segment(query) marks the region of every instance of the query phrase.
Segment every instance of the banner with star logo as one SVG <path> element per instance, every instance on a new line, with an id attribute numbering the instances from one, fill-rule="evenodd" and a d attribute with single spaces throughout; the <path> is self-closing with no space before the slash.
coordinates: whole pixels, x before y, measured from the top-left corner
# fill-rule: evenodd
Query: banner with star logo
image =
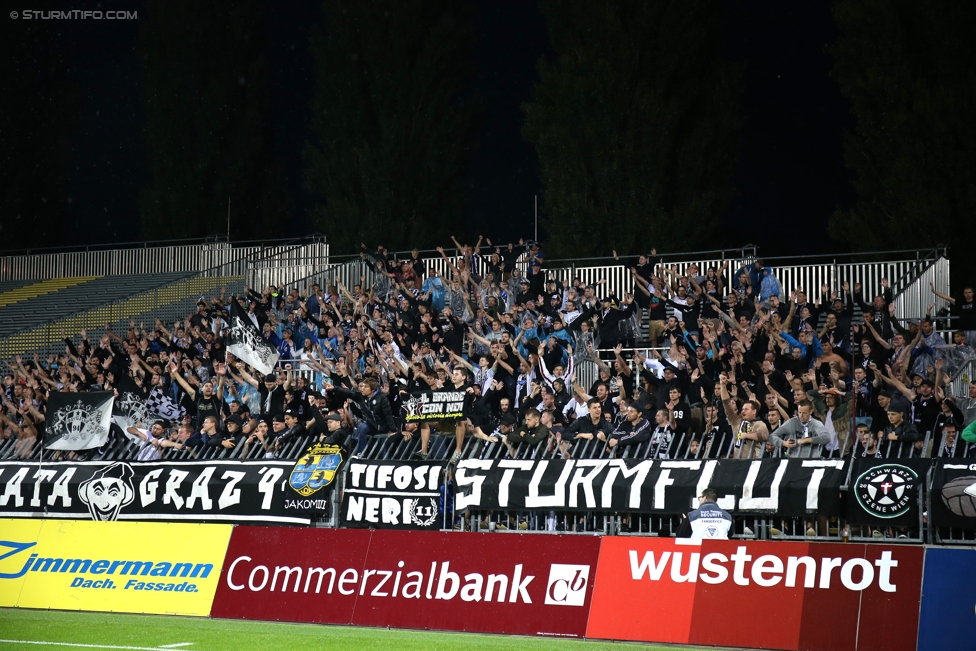
<path id="1" fill-rule="evenodd" d="M 848 502 L 849 520 L 851 524 L 897 528 L 920 527 L 919 519 L 922 488 L 931 464 L 931 459 L 894 458 L 890 459 L 859 459 L 855 461 L 849 488 Z"/>

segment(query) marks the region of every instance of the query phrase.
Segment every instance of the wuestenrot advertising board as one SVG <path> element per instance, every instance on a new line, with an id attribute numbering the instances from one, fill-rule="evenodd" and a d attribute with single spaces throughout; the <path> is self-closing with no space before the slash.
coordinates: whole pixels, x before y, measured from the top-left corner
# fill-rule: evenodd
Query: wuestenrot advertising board
<path id="1" fill-rule="evenodd" d="M 602 543 L 586 637 L 667 643 L 812 651 L 906 651 L 915 649 L 924 549 L 918 546 L 737 541 L 706 541 L 700 545 L 689 545 L 673 539 L 606 537 Z"/>
<path id="2" fill-rule="evenodd" d="M 456 533 L 383 530 L 344 530 L 237 527 L 230 541 L 211 615 L 217 617 L 516 634 L 580 637 L 584 636 L 601 542 L 597 536 Z"/>

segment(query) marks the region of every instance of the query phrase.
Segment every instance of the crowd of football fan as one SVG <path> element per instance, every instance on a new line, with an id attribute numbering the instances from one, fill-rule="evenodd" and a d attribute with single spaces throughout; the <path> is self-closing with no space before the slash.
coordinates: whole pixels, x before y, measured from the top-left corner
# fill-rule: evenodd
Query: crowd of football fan
<path id="1" fill-rule="evenodd" d="M 769 456 L 976 456 L 976 381 L 965 396 L 946 395 L 949 375 L 975 357 L 976 321 L 972 287 L 954 298 L 930 289 L 950 304 L 952 342 L 938 334 L 932 310 L 918 323 L 898 322 L 886 278 L 873 296 L 855 282 L 820 288 L 816 303 L 799 287 L 785 294 L 772 270 L 760 260 L 742 268 L 689 266 L 684 274 L 650 254 L 620 261 L 633 277 L 633 291 L 619 297 L 607 293 L 604 282 L 563 284 L 546 271 L 544 254 L 536 242 L 495 246 L 480 239 L 474 246 L 453 242 L 459 254 L 449 258 L 439 247 L 444 276 L 415 250 L 408 259 L 394 260 L 383 247 L 361 253 L 375 282 L 348 287 L 337 280 L 325 287 L 245 289 L 244 296 L 201 297 L 196 313 L 175 324 L 131 324 L 126 333 L 106 332 L 93 340 L 82 330 L 80 343 L 66 337 L 64 354 L 9 362 L 0 417 L 11 456 L 28 456 L 43 432 L 46 397 L 50 392 L 118 390 L 120 382 L 132 382 L 144 392 L 157 388 L 186 411 L 177 422 L 143 422 L 125 433 L 138 444 L 138 459 L 157 459 L 175 450 L 239 457 L 276 454 L 291 441 L 314 440 L 348 447 L 350 453 L 361 454 L 372 438 L 418 440 L 416 456 L 427 458 L 432 432 L 455 437 L 453 463 L 460 459 L 467 435 L 516 455 L 754 458 Z M 276 372 L 262 376 L 226 350 L 229 301 L 239 301 L 256 329 L 280 352 Z M 406 423 L 399 412 L 410 395 L 441 389 L 465 391 L 464 417 L 458 421 Z M 588 366 L 597 378 L 583 387 L 578 379 Z M 855 305 L 864 315 L 854 323 Z"/>

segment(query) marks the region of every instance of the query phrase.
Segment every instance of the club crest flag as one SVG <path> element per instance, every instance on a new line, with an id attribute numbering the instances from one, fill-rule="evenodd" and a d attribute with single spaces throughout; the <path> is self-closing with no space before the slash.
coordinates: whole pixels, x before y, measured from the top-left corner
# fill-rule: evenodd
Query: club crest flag
<path id="1" fill-rule="evenodd" d="M 111 392 L 77 393 L 57 392 L 50 395 L 47 405 L 47 414 L 45 432 L 45 448 L 57 450 L 86 450 L 104 445 L 109 435 L 115 394 Z"/>
<path id="2" fill-rule="evenodd" d="M 117 388 L 118 394 L 113 406 L 113 416 L 116 423 L 131 440 L 141 441 L 141 439 L 135 438 L 127 431 L 129 427 L 134 427 L 141 423 L 143 427 L 148 427 L 150 422 L 156 419 L 151 414 L 144 398 L 144 391 L 127 375 L 122 378 Z"/>
<path id="3" fill-rule="evenodd" d="M 227 343 L 227 351 L 264 374 L 272 373 L 279 356 L 277 349 L 263 338 L 246 313 L 239 305 L 236 300 L 231 300 L 230 320 L 231 328 Z"/>

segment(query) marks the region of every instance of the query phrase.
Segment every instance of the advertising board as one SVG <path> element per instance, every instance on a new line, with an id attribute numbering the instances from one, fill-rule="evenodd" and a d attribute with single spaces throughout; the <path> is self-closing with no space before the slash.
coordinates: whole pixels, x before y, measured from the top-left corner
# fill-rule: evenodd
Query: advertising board
<path id="1" fill-rule="evenodd" d="M 850 544 L 822 544 L 739 541 L 705 541 L 700 545 L 681 544 L 674 539 L 607 537 L 603 539 L 586 637 L 653 642 L 813 651 L 893 651 L 915 649 L 923 551 L 920 547 Z"/>
<path id="2" fill-rule="evenodd" d="M 208 616 L 232 527 L 228 525 L 34 520 L 0 520 L 0 606 L 7 607 Z"/>
<path id="3" fill-rule="evenodd" d="M 394 530 L 341 530 L 238 527 L 233 534 L 212 611 L 214 617 L 330 623 L 402 628 L 581 637 L 585 632 L 600 544 L 599 537 L 398 531 Z"/>
<path id="4" fill-rule="evenodd" d="M 920 615 L 918 642 L 918 651 L 971 651 L 976 645 L 976 615 L 976 549 L 951 549 L 930 547 L 926 549 L 924 577 Z"/>

